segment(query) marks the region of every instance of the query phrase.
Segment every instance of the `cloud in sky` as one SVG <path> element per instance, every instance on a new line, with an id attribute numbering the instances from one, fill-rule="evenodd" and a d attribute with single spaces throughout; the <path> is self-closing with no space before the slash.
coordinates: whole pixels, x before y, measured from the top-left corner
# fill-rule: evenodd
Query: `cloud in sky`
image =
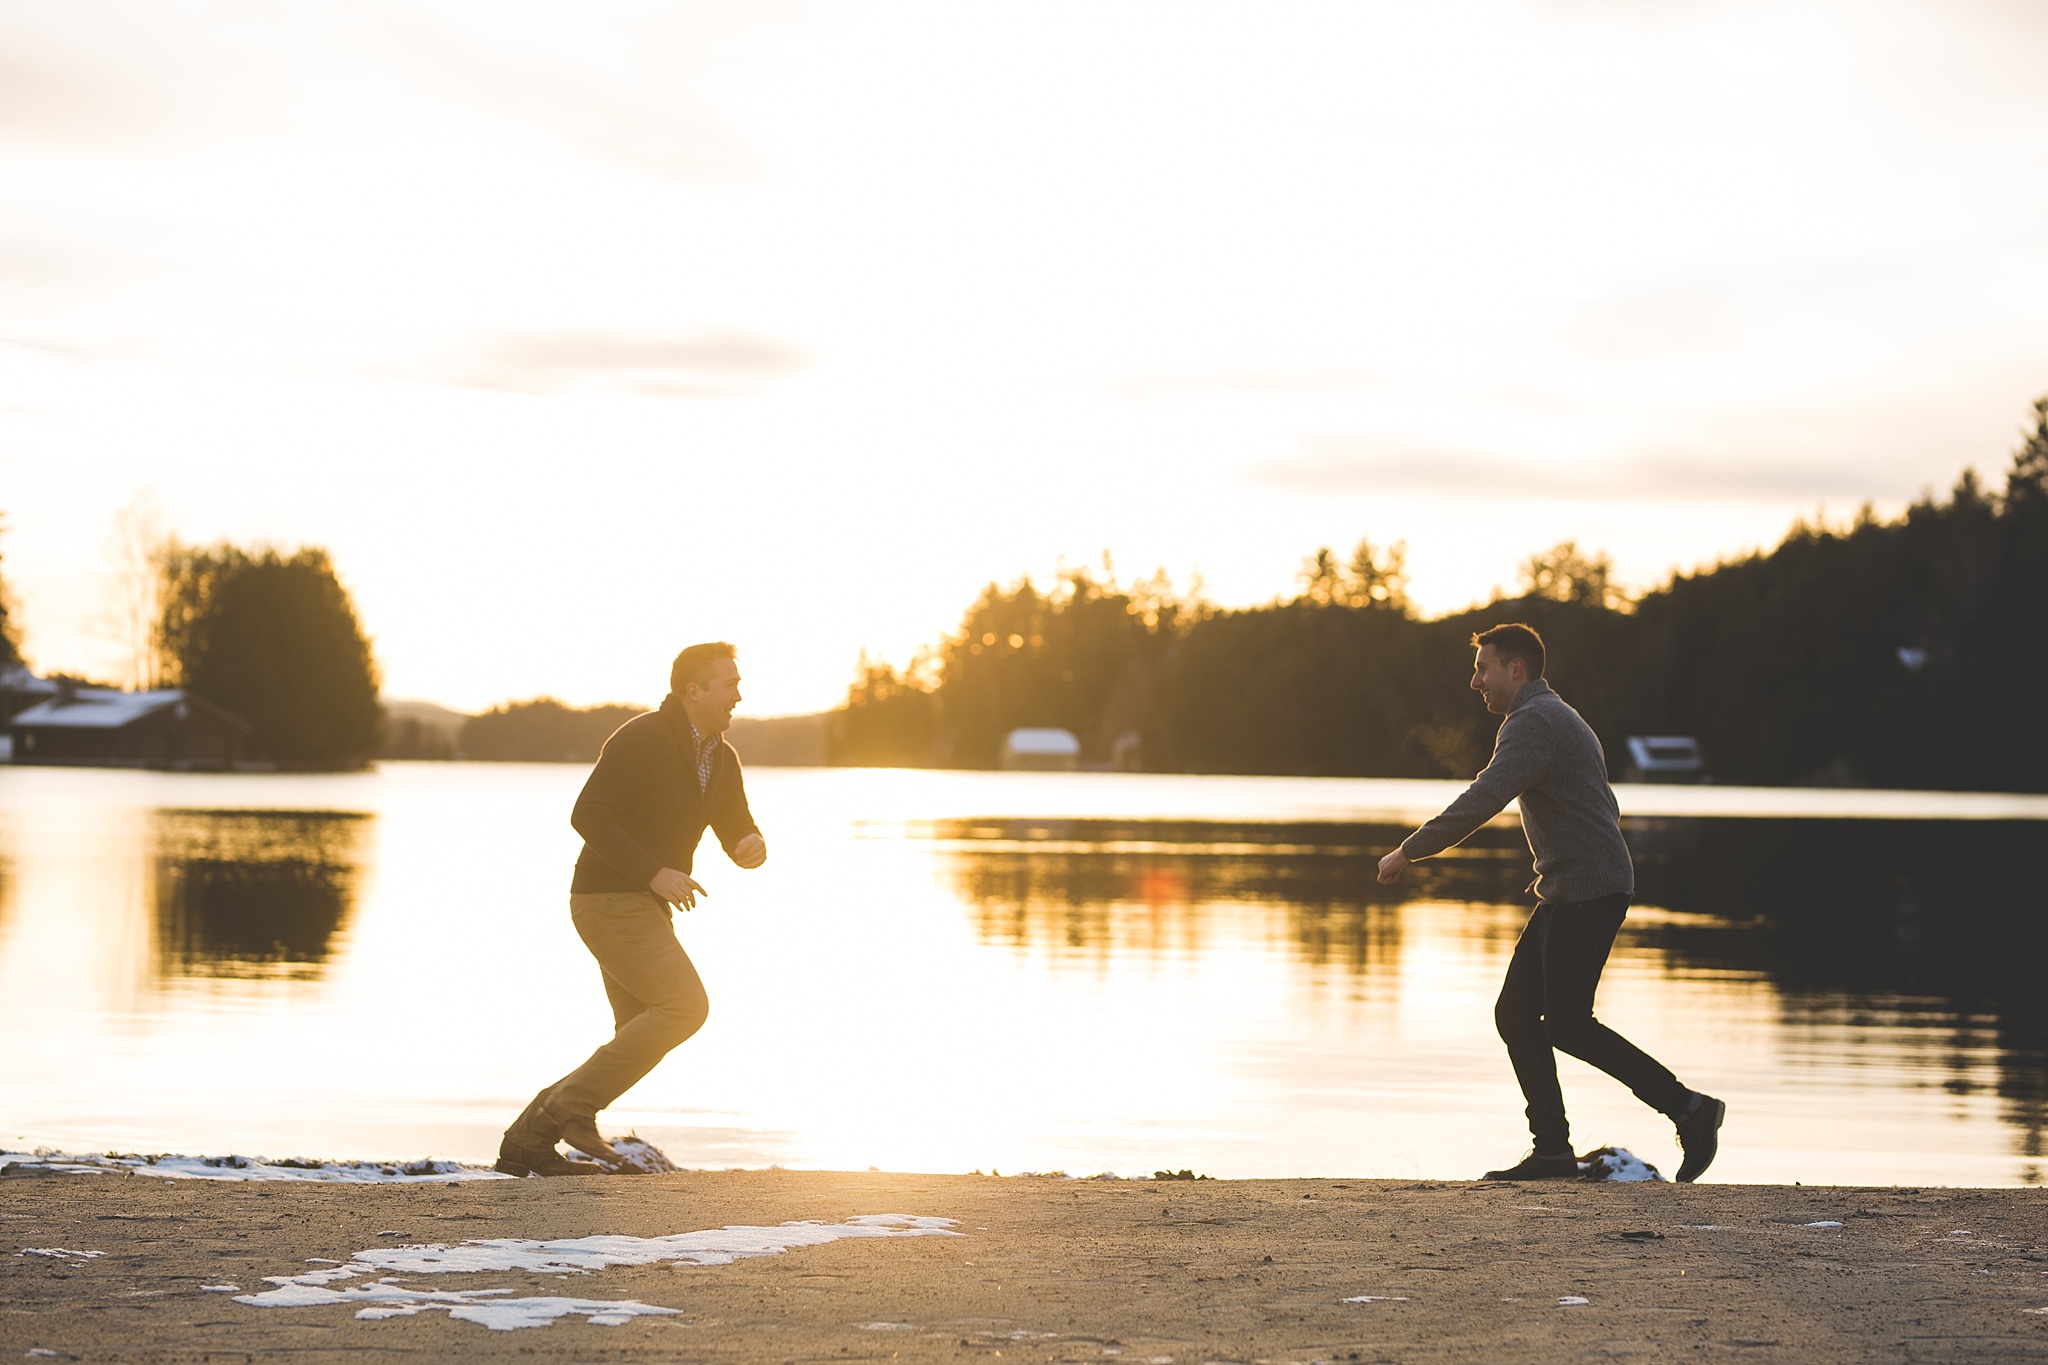
<path id="1" fill-rule="evenodd" d="M 448 5 L 383 7 L 363 45 L 409 77 L 417 98 L 517 122 L 587 153 L 657 177 L 685 182 L 716 182 L 757 175 L 761 169 L 744 136 L 715 109 L 709 94 L 757 35 L 789 19 L 794 8 L 785 0 L 755 4 L 615 5 L 598 17 L 574 7 L 513 7 L 494 13 L 489 32 L 480 32 L 474 10 Z"/>
<path id="2" fill-rule="evenodd" d="M 1262 466 L 1259 477 L 1277 487 L 1310 493 L 1411 494 L 1458 500 L 1540 500 L 1651 503 L 1708 501 L 1810 504 L 1906 499 L 1928 488 L 1912 466 L 1875 467 L 1859 459 L 1769 458 L 1746 452 L 1649 455 L 1624 460 L 1536 464 L 1465 452 L 1400 449 L 1369 437 L 1326 435 L 1305 437 L 1301 454 Z"/>
<path id="3" fill-rule="evenodd" d="M 949 624 L 982 582 L 1114 550 L 1121 565 L 1200 571 L 1223 601 L 1270 598 L 1317 543 L 1408 539 L 1419 599 L 1435 610 L 1481 597 L 1529 551 L 1568 536 L 1609 549 L 1632 582 L 1770 539 L 1815 504 L 1893 503 L 2003 462 L 2048 366 L 2048 26 L 2038 6 L 1985 0 L 1658 4 L 1469 0 L 1429 6 L 890 2 L 272 5 L 226 0 L 204 14 L 131 0 L 0 6 L 0 479 L 6 560 L 38 663 L 93 668 L 95 552 L 117 507 L 150 486 L 182 535 L 327 543 L 362 599 L 393 689 L 468 704 L 548 690 L 587 701 L 641 693 L 644 634 L 739 634 L 749 643 L 749 695 L 772 710 L 829 703 L 863 644 L 896 658 Z M 736 511 L 677 530 L 667 510 L 707 496 Z M 800 585 L 807 574 L 849 586 L 826 620 Z M 528 644 L 536 612 L 575 637 Z"/>
<path id="4" fill-rule="evenodd" d="M 1245 370 L 1131 375 L 1110 382 L 1109 391 L 1140 402 L 1222 394 L 1283 395 L 1384 390 L 1398 383 L 1393 377 L 1360 370 L 1336 368 L 1292 372 L 1273 370 Z"/>
<path id="5" fill-rule="evenodd" d="M 535 394 L 560 393 L 595 387 L 674 397 L 720 397 L 748 392 L 756 382 L 791 375 L 805 366 L 807 357 L 793 347 L 740 331 L 713 332 L 689 338 L 665 338 L 614 332 L 573 331 L 509 333 L 477 345 L 461 381 L 480 387 Z"/>
<path id="6" fill-rule="evenodd" d="M 0 141 L 122 156 L 277 138 L 344 138 L 392 119 L 428 121 L 437 110 L 514 125 L 660 176 L 713 181 L 755 169 L 735 129 L 712 109 L 705 86 L 753 36 L 790 16 L 788 3 L 559 7 L 508 5 L 484 12 L 453 0 L 280 8 L 232 1 L 211 7 L 203 23 L 187 12 L 129 3 L 12 7 L 0 22 Z"/>

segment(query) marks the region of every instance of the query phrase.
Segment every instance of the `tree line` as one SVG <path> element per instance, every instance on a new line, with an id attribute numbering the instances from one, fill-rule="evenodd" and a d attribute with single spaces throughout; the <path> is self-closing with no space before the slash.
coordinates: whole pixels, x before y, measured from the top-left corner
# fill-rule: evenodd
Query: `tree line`
<path id="1" fill-rule="evenodd" d="M 2048 670 L 2048 397 L 1995 492 L 1966 473 L 1946 497 L 1925 496 L 1892 521 L 1865 512 L 1846 528 L 1800 523 L 1777 547 L 1671 580 L 1633 601 L 1615 587 L 1607 558 L 1568 543 L 1529 558 L 1519 594 L 1432 620 L 1418 616 L 1408 595 L 1404 547 L 1360 543 L 1347 558 L 1325 547 L 1308 557 L 1295 596 L 1257 608 L 1222 610 L 1162 575 L 1120 584 L 1108 567 L 1063 569 L 1050 586 L 989 584 L 952 631 L 901 669 L 863 657 L 844 704 L 826 718 L 825 755 L 832 764 L 988 767 L 1012 728 L 1056 725 L 1080 736 L 1085 758 L 1102 764 L 1131 736 L 1154 771 L 1429 777 L 1468 777 L 1487 757 L 1495 723 L 1463 692 L 1471 631 L 1510 618 L 1534 624 L 1552 645 L 1551 680 L 1598 731 L 1614 762 L 1629 734 L 1691 734 L 1720 781 L 2010 790 L 2048 790 L 2048 731 L 2024 711 L 2030 682 Z M 258 753 L 288 768 L 343 768 L 365 763 L 385 737 L 374 653 L 326 551 L 186 545 L 156 537 L 139 552 L 123 615 L 136 624 L 132 685 L 184 687 L 249 720 Z M 468 719 L 453 747 L 468 757 L 588 759 L 635 707 L 572 708 L 542 697 Z M 0 666 L 21 661 L 11 599 L 0 579 Z"/>
<path id="2" fill-rule="evenodd" d="M 1146 767 L 1161 771 L 1467 778 L 1486 760 L 1496 722 L 1465 693 L 1472 631 L 1509 619 L 1533 624 L 1551 645 L 1550 680 L 1598 731 L 1614 763 L 1630 734 L 1693 735 L 1718 781 L 2008 790 L 2048 790 L 2048 733 L 2024 711 L 2026 682 L 2048 671 L 2048 398 L 1995 493 L 1966 473 L 1947 497 L 1924 496 L 1893 521 L 1864 512 L 1845 528 L 1802 522 L 1777 547 L 1672 579 L 1634 601 L 1617 589 L 1607 557 L 1567 543 L 1528 560 L 1518 595 L 1428 620 L 1409 603 L 1403 548 L 1362 543 L 1347 559 L 1326 548 L 1307 559 L 1295 597 L 1256 608 L 1223 611 L 1159 578 L 1120 587 L 1108 573 L 1064 569 L 1045 591 L 1028 580 L 985 587 L 955 630 L 900 670 L 865 657 L 827 735 L 833 763 L 991 767 L 1010 728 L 1059 725 L 1081 738 L 1084 758 L 1105 763 L 1122 735 L 1139 735 Z"/>
<path id="3" fill-rule="evenodd" d="M 464 720 L 456 744 L 462 758 L 489 761 L 594 762 L 605 741 L 619 726 L 648 708 L 623 704 L 607 704 L 584 708 L 571 707 L 555 699 L 546 697 L 520 702 L 509 702 Z"/>
<path id="4" fill-rule="evenodd" d="M 453 724 L 430 725 L 417 719 L 397 717 L 387 724 L 387 739 L 378 757 L 400 759 L 594 763 L 609 736 L 629 719 L 651 707 L 618 703 L 575 708 L 548 696 L 529 700 L 506 702 L 480 714 L 464 717 L 445 712 Z M 824 715 L 763 718 L 737 717 L 725 735 L 745 763 L 778 766 L 817 766 L 825 762 Z"/>
<path id="5" fill-rule="evenodd" d="M 438 713 L 430 719 L 405 712 L 419 703 L 396 703 L 397 714 L 387 714 L 377 758 L 404 761 L 594 762 L 606 740 L 622 723 L 648 708 L 616 703 L 577 708 L 545 696 L 521 701 L 507 701 L 479 714 L 467 715 L 430 706 L 425 709 Z"/>

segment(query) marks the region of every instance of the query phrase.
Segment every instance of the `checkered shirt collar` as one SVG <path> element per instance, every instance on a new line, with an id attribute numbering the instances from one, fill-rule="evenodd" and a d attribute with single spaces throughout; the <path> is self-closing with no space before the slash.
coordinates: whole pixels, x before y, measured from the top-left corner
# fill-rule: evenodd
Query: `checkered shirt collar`
<path id="1" fill-rule="evenodd" d="M 701 734 L 685 717 L 692 739 L 692 747 L 696 757 L 696 766 L 701 792 L 707 792 L 720 737 L 716 732 L 707 737 Z"/>

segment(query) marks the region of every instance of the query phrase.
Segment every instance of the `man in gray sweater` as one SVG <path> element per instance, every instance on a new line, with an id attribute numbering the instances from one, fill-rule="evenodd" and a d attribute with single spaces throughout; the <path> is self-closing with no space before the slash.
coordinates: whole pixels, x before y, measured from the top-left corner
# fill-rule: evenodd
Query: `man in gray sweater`
<path id="1" fill-rule="evenodd" d="M 1515 1180 L 1578 1176 L 1553 1050 L 1563 1050 L 1623 1081 L 1639 1099 L 1673 1119 L 1683 1157 L 1676 1179 L 1694 1181 L 1714 1159 L 1726 1104 L 1683 1086 L 1667 1068 L 1593 1017 L 1593 1003 L 1600 975 L 1634 892 L 1633 867 L 1598 737 L 1544 680 L 1545 645 L 1534 628 L 1514 622 L 1473 635 L 1476 652 L 1471 688 L 1481 693 L 1489 710 L 1503 716 L 1491 761 L 1463 794 L 1379 862 L 1379 881 L 1392 884 L 1409 864 L 1458 845 L 1516 799 L 1534 859 L 1537 905 L 1518 941 L 1494 1012 L 1526 1103 L 1534 1146 L 1521 1162 L 1483 1178 Z"/>

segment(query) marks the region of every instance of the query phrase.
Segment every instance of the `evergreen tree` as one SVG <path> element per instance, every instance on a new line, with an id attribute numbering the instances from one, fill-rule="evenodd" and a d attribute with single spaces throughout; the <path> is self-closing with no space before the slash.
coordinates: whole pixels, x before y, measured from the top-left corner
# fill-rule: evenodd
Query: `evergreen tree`
<path id="1" fill-rule="evenodd" d="M 1042 592 L 1027 578 L 1006 589 L 991 583 L 937 652 L 935 700 L 942 762 L 967 767 L 994 766 L 1007 733 L 1018 727 L 1060 727 L 1075 733 L 1088 760 L 1106 762 L 1122 734 L 1142 730 L 1161 673 L 1196 606 L 1172 595 L 1161 578 L 1126 589 L 1083 568 L 1063 570 L 1051 592 Z"/>
<path id="2" fill-rule="evenodd" d="M 1302 589 L 1297 601 L 1316 606 L 1374 607 L 1404 612 L 1410 611 L 1405 541 L 1376 549 L 1368 539 L 1360 539 L 1348 563 L 1341 563 L 1329 547 L 1321 547 L 1305 561 L 1298 577 Z"/>
<path id="3" fill-rule="evenodd" d="M 382 720 L 377 668 L 350 599 L 323 549 L 302 549 L 288 557 L 268 548 L 251 553 L 225 543 L 208 549 L 171 545 L 163 555 L 163 676 L 249 721 L 258 751 L 286 767 L 320 769 L 360 766 L 377 747 Z"/>
<path id="4" fill-rule="evenodd" d="M 2027 433 L 2020 449 L 2015 452 L 2012 469 L 2008 473 L 2007 498 L 2025 503 L 2048 498 L 2048 395 L 2034 402 L 2035 428 Z"/>
<path id="5" fill-rule="evenodd" d="M 0 667 L 20 662 L 18 627 L 14 619 L 12 595 L 3 576 L 0 576 Z M 4 533 L 5 527 L 4 518 L 0 518 L 0 533 Z"/>
<path id="6" fill-rule="evenodd" d="M 1406 614 L 1413 609 L 1408 594 L 1409 576 L 1406 567 L 1407 546 L 1403 540 L 1386 547 L 1376 548 L 1366 539 L 1361 539 L 1355 548 L 1349 566 L 1352 605 L 1388 609 Z"/>
<path id="7" fill-rule="evenodd" d="M 2029 701 L 2014 684 L 2016 680 L 2048 676 L 2048 634 L 2041 625 L 2048 620 L 2048 396 L 2034 403 L 2035 424 L 2015 453 L 1999 512 L 1983 594 L 1987 628 L 1978 632 L 1979 645 L 1970 661 L 1975 682 L 1968 719 L 1979 728 L 1978 746 L 2000 756 L 2000 767 L 2026 775 L 2036 791 L 2048 786 L 2048 731 L 2027 710 Z"/>
<path id="8" fill-rule="evenodd" d="M 936 736 L 936 710 L 928 656 L 920 656 L 900 676 L 890 664 L 871 660 L 863 650 L 844 708 L 832 715 L 827 731 L 827 763 L 843 766 L 912 767 L 932 763 Z"/>
<path id="9" fill-rule="evenodd" d="M 1626 598 L 1612 581 L 1612 561 L 1604 552 L 1582 553 L 1574 541 L 1565 541 L 1544 552 L 1531 556 L 1519 570 L 1528 596 L 1563 602 L 1613 607 L 1622 605 Z"/>

